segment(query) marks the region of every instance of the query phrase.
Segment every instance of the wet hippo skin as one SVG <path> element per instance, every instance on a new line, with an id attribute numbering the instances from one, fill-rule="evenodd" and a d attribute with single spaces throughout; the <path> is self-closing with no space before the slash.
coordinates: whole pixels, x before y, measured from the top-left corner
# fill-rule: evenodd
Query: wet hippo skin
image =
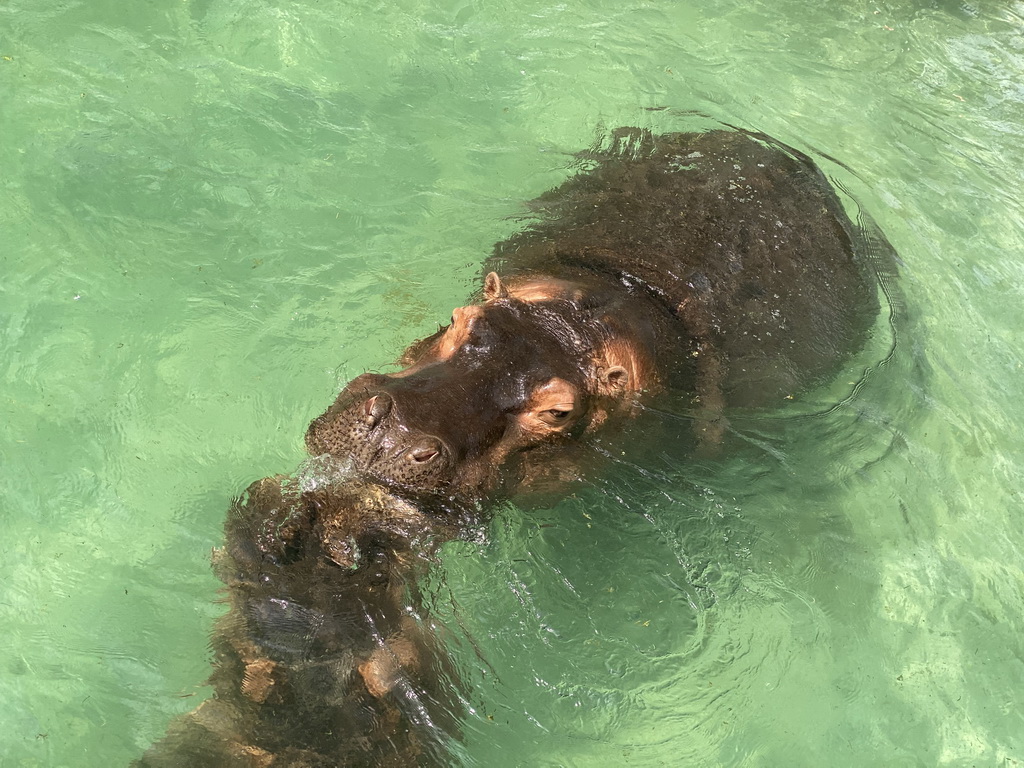
<path id="1" fill-rule="evenodd" d="M 313 460 L 294 478 L 267 478 L 253 483 L 232 507 L 227 517 L 225 546 L 214 554 L 215 571 L 226 585 L 227 611 L 213 632 L 213 697 L 171 724 L 166 735 L 133 764 L 137 768 L 314 768 L 448 765 L 448 742 L 457 736 L 462 708 L 459 679 L 423 606 L 416 582 L 437 545 L 458 535 L 464 521 L 452 510 L 433 509 L 430 513 L 323 460 Z"/>
<path id="2" fill-rule="evenodd" d="M 214 561 L 227 590 L 229 609 L 214 631 L 214 697 L 178 720 L 136 765 L 157 768 L 240 766 L 247 768 L 446 765 L 463 710 L 458 676 L 429 619 L 415 583 L 437 545 L 465 533 L 496 498 L 528 490 L 571 467 L 576 448 L 612 425 L 628 425 L 639 403 L 659 393 L 681 398 L 693 412 L 693 448 L 715 451 L 723 447 L 731 408 L 774 408 L 831 376 L 846 356 L 862 345 L 878 313 L 876 264 L 864 231 L 851 222 L 827 181 L 809 158 L 766 137 L 735 131 L 657 136 L 623 129 L 607 149 L 583 154 L 580 173 L 534 202 L 537 223 L 495 247 L 477 301 L 454 311 L 449 325 L 404 351 L 399 373 L 359 375 L 310 426 L 305 439 L 312 458 L 297 478 L 269 478 L 253 484 L 228 513 L 225 548 Z"/>
<path id="3" fill-rule="evenodd" d="M 759 135 L 736 131 L 662 135 L 627 129 L 616 132 L 611 148 L 582 155 L 583 171 L 533 203 L 540 222 L 496 246 L 487 264 L 481 301 L 455 310 L 449 326 L 405 350 L 400 373 L 364 374 L 348 384 L 331 407 L 311 424 L 305 439 L 310 453 L 350 457 L 364 473 L 396 486 L 422 492 L 480 498 L 511 492 L 557 461 L 564 449 L 625 412 L 645 394 L 669 390 L 693 403 L 698 447 L 715 449 L 722 441 L 729 409 L 777 406 L 828 377 L 848 354 L 861 345 L 878 311 L 877 284 L 861 230 L 853 225 L 824 176 L 807 156 Z"/>

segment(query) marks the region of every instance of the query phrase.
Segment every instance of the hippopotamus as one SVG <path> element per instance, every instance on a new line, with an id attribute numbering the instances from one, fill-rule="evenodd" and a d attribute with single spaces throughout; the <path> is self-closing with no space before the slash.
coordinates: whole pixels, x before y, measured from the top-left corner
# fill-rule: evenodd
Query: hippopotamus
<path id="1" fill-rule="evenodd" d="M 719 451 L 733 410 L 778 406 L 830 377 L 845 357 L 862 345 L 879 310 L 878 285 L 865 233 L 852 223 L 828 181 L 809 156 L 760 134 L 737 130 L 658 135 L 628 128 L 615 133 L 610 148 L 582 154 L 580 172 L 533 203 L 536 223 L 497 245 L 485 264 L 482 290 L 474 302 L 453 311 L 450 324 L 405 350 L 396 374 L 365 373 L 352 380 L 307 430 L 308 451 L 348 458 L 367 476 L 418 495 L 483 499 L 513 493 L 555 467 L 570 448 L 633 412 L 644 399 L 668 391 L 692 409 L 696 449 Z"/>
<path id="2" fill-rule="evenodd" d="M 214 670 L 209 680 L 215 695 L 173 722 L 165 736 L 132 765 L 136 768 L 313 768 L 447 765 L 448 742 L 457 736 L 462 709 L 459 677 L 436 634 L 416 584 L 436 547 L 458 535 L 465 521 L 455 516 L 429 513 L 378 484 L 353 476 L 350 465 L 321 456 L 306 463 L 294 477 L 280 476 L 257 480 L 235 501 L 227 517 L 224 547 L 215 551 L 214 568 L 226 587 L 228 612 L 218 621 L 213 636 Z"/>

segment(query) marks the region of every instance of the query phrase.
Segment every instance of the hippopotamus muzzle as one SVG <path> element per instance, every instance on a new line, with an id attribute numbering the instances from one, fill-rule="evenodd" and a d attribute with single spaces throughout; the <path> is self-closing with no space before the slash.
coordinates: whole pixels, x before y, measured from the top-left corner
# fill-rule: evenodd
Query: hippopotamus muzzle
<path id="1" fill-rule="evenodd" d="M 395 396 L 380 387 L 388 377 L 367 374 L 351 383 L 345 392 L 349 394 L 330 417 L 325 414 L 307 436 L 307 443 L 314 454 L 328 453 L 348 456 L 360 472 L 396 485 L 421 490 L 431 490 L 450 482 L 455 468 L 455 451 L 441 436 L 411 425 L 396 402 Z"/>

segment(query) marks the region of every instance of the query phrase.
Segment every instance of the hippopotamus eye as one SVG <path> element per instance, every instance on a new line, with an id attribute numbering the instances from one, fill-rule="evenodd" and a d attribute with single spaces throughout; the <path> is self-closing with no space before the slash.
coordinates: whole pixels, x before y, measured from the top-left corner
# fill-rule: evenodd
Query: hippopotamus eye
<path id="1" fill-rule="evenodd" d="M 542 438 L 546 436 L 563 432 L 575 421 L 575 417 L 580 414 L 579 391 L 577 387 L 566 380 L 554 377 L 534 389 L 520 417 L 520 422 L 527 433 Z"/>
<path id="2" fill-rule="evenodd" d="M 539 414 L 540 418 L 551 424 L 559 424 L 567 420 L 572 412 L 571 410 L 553 409 L 548 409 Z"/>

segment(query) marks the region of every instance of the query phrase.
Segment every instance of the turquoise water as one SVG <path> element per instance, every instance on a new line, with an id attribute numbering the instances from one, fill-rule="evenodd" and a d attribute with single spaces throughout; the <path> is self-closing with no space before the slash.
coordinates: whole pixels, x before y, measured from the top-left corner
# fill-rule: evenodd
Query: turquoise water
<path id="1" fill-rule="evenodd" d="M 123 766 L 207 694 L 207 633 L 222 608 L 208 563 L 230 499 L 252 480 L 297 466 L 304 428 L 353 374 L 387 365 L 408 341 L 431 332 L 472 290 L 491 244 L 515 230 L 524 202 L 567 177 L 573 154 L 623 124 L 671 131 L 715 120 L 763 131 L 809 153 L 874 216 L 902 258 L 897 322 L 880 321 L 870 350 L 830 387 L 771 417 L 736 421 L 741 450 L 720 462 L 681 461 L 652 444 L 552 509 L 501 509 L 486 541 L 448 546 L 430 585 L 473 693 L 458 764 L 477 766 L 1012 766 L 1024 763 L 1024 449 L 1020 435 L 1024 282 L 1024 4 L 1017 2 L 651 2 L 491 3 L 204 0 L 134 3 L 7 0 L 0 7 L 0 454 L 0 766 Z"/>

